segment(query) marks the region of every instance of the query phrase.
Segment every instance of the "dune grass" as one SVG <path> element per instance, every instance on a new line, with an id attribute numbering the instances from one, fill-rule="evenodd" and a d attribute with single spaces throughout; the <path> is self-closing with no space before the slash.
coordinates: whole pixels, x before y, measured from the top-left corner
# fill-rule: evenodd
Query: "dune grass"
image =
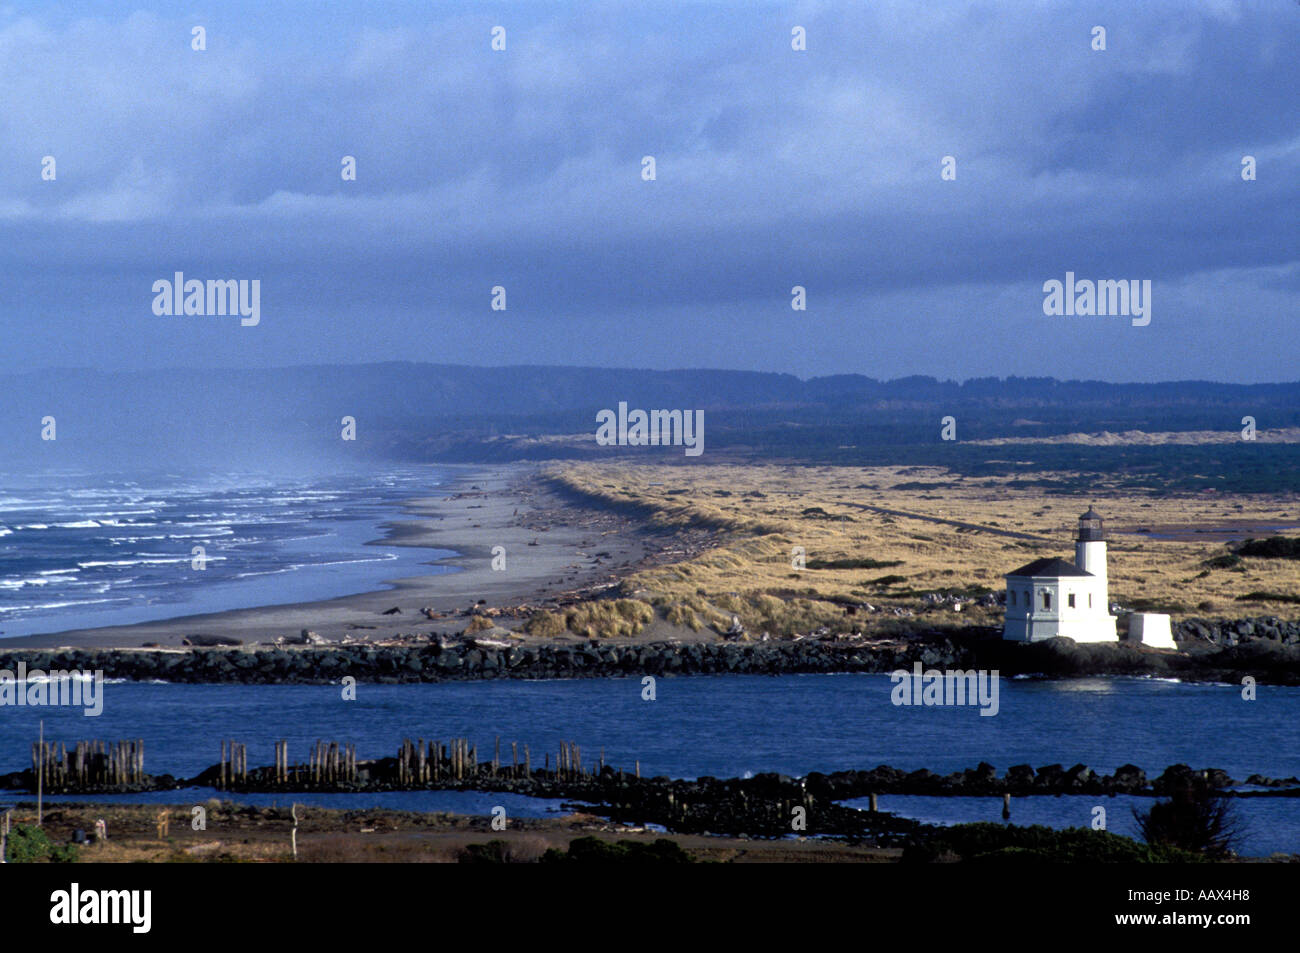
<path id="1" fill-rule="evenodd" d="M 933 467 L 821 467 L 711 464 L 669 465 L 580 463 L 552 466 L 547 477 L 600 503 L 636 511 L 658 528 L 705 528 L 718 532 L 718 545 L 690 560 L 637 572 L 622 583 L 620 595 L 654 607 L 673 624 L 724 631 L 737 616 L 751 635 L 783 636 L 823 627 L 846 632 L 891 628 L 898 621 L 893 611 L 921 611 L 920 597 L 928 592 L 977 594 L 1004 589 L 1004 573 L 1042 556 L 1072 559 L 1078 515 L 1094 503 L 1107 521 L 1111 601 L 1129 607 L 1157 604 L 1176 616 L 1239 615 L 1248 598 L 1253 613 L 1300 619 L 1300 573 L 1295 560 L 1234 555 L 1232 546 L 1194 532 L 1209 526 L 1300 523 L 1300 494 L 1222 496 L 1134 493 L 1095 475 L 1087 497 L 1066 490 L 1084 476 L 1077 473 L 1020 473 L 1013 479 L 967 478 Z M 1001 625 L 1002 608 L 967 601 L 924 610 L 934 622 Z M 853 607 L 864 602 L 882 611 L 873 614 Z M 1030 538 L 999 536 L 984 529 L 1022 534 Z M 579 627 L 602 626 L 578 616 Z M 896 511 L 886 514 L 856 504 Z"/>

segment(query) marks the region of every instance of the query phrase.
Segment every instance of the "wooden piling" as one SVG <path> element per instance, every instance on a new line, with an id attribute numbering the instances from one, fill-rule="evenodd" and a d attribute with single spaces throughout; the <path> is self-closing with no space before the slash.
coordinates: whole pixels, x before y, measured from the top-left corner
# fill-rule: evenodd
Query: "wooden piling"
<path id="1" fill-rule="evenodd" d="M 45 750 L 42 718 L 40 722 L 39 739 L 40 765 L 37 772 L 37 827 L 41 827 L 43 819 L 43 789 Z"/>

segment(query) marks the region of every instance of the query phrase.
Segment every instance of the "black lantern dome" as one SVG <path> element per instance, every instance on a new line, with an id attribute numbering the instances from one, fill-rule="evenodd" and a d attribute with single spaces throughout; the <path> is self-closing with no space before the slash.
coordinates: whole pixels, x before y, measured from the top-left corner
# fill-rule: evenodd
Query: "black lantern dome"
<path id="1" fill-rule="evenodd" d="M 1090 506 L 1088 510 L 1079 517 L 1079 528 L 1078 541 L 1082 542 L 1105 541 L 1103 521 L 1100 515 Z"/>

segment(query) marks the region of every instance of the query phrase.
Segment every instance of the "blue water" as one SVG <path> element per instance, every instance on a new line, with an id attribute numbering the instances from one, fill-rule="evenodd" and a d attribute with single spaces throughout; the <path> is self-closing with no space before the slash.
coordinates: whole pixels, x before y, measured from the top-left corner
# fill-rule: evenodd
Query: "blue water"
<path id="1" fill-rule="evenodd" d="M 643 775 L 733 777 L 766 770 L 792 774 L 889 765 L 947 773 L 988 761 L 1002 771 L 1014 764 L 1084 763 L 1104 774 L 1131 762 L 1154 776 L 1172 763 L 1222 768 L 1241 781 L 1254 772 L 1279 777 L 1300 774 L 1300 688 L 1261 686 L 1256 701 L 1242 701 L 1239 688 L 1125 678 L 1102 678 L 1064 681 L 1002 680 L 999 715 L 985 718 L 974 708 L 899 708 L 890 703 L 891 680 L 883 675 L 661 677 L 655 702 L 642 701 L 640 679 L 505 681 L 416 685 L 359 685 L 357 701 L 345 703 L 337 686 L 258 686 L 113 683 L 106 685 L 104 715 L 90 719 L 70 709 L 0 708 L 0 772 L 24 768 L 40 717 L 45 719 L 47 738 L 58 740 L 144 738 L 147 770 L 190 777 L 218 760 L 221 738 L 246 742 L 250 766 L 273 763 L 272 742 L 288 739 L 291 759 L 303 758 L 316 739 L 353 742 L 360 758 L 393 755 L 404 737 L 434 739 L 467 736 L 486 760 L 498 735 L 507 761 L 510 741 L 530 744 L 534 766 L 566 740 L 577 742 L 588 765 L 604 753 L 607 763 L 630 770 L 639 758 Z M 1238 799 L 1252 822 L 1248 852 L 1300 851 L 1300 799 Z M 937 822 L 996 818 L 987 799 L 889 798 L 911 802 L 910 815 Z M 1071 798 L 1018 799 L 1015 820 L 1077 826 L 1085 815 Z M 450 809 L 442 791 L 394 795 L 392 805 L 425 810 Z M 1127 799 L 1086 799 L 1112 804 L 1110 829 L 1124 832 Z M 373 796 L 339 795 L 337 806 L 377 803 Z"/>
<path id="2" fill-rule="evenodd" d="M 421 548 L 365 545 L 384 536 L 381 523 L 404 516 L 400 502 L 415 496 L 436 495 L 444 473 L 428 466 L 372 468 L 315 479 L 245 472 L 217 474 L 141 473 L 103 476 L 67 471 L 22 477 L 0 474 L 0 636 L 10 637 L 86 627 L 129 624 L 203 612 L 314 600 L 381 589 L 383 580 L 448 571 L 447 567 L 427 565 L 450 552 Z M 194 546 L 205 547 L 205 569 L 193 568 Z"/>

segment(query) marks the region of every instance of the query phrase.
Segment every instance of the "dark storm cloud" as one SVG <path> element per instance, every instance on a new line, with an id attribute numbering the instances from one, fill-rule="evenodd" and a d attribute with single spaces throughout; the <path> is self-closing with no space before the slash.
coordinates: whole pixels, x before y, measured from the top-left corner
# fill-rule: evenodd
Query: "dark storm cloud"
<path id="1" fill-rule="evenodd" d="M 0 9 L 0 295 L 10 366 L 284 363 L 417 356 L 435 346 L 446 360 L 738 366 L 812 373 L 1068 373 L 1053 355 L 1096 331 L 1043 319 L 1041 283 L 1067 271 L 1157 281 L 1156 333 L 1116 340 L 1111 377 L 1170 376 L 1200 376 L 1196 358 L 1231 361 L 1227 376 L 1281 376 L 1296 351 L 1297 204 L 1300 140 L 1295 98 L 1300 6 L 1223 3 L 1091 6 L 1085 13 L 1065 4 L 543 5 L 366 5 L 344 14 L 334 5 L 225 6 L 209 18 L 165 7 L 82 17 Z M 261 278 L 265 319 L 257 332 L 153 317 L 149 286 L 178 269 L 196 277 Z M 890 321 L 904 307 L 938 341 L 981 328 L 979 347 L 917 351 L 917 322 Z M 1006 349 L 1032 320 L 1046 345 L 1037 358 Z M 873 335 L 870 356 L 839 345 L 856 320 Z M 811 312 L 792 319 L 787 302 L 794 283 L 809 288 Z M 488 290 L 502 283 L 511 295 L 507 316 L 487 311 Z M 1260 356 L 1251 336 L 1276 335 L 1282 320 L 1284 348 Z M 808 28 L 808 52 L 790 51 L 791 25 Z M 489 50 L 489 29 L 507 25 L 508 51 Z M 1258 157 L 1259 181 L 1240 180 L 1242 155 Z M 358 181 L 340 181 L 341 156 L 357 156 Z M 941 156 L 957 156 L 957 181 L 939 181 Z M 58 181 L 40 181 L 41 156 L 57 157 Z M 640 158 L 655 155 L 658 181 L 640 181 Z M 207 27 L 207 52 L 189 49 L 193 24 Z M 1094 24 L 1107 27 L 1107 51 L 1089 49 Z M 797 319 L 802 350 L 788 346 Z"/>

